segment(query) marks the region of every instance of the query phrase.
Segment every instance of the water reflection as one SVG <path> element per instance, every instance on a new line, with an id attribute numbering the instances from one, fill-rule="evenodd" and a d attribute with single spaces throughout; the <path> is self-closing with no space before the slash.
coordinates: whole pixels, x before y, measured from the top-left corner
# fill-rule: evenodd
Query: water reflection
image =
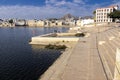
<path id="1" fill-rule="evenodd" d="M 32 38 L 30 37 L 40 35 L 42 34 L 51 32 L 55 29 L 49 28 L 51 29 L 43 28 L 27 28 L 22 27 L 18 28 L 0 28 L 0 80 L 37 80 L 40 76 L 55 60 L 55 59 L 59 57 L 61 53 L 60 51 L 49 50 L 39 49 L 38 47 L 34 47 L 28 44 L 28 41 Z M 67 30 L 66 28 L 64 31 Z M 34 30 L 35 32 L 35 33 L 33 32 Z"/>

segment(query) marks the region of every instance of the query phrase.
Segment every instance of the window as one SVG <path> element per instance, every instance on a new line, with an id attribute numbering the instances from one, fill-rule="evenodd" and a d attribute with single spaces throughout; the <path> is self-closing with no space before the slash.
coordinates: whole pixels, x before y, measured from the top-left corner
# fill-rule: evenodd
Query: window
<path id="1" fill-rule="evenodd" d="M 106 9 L 103 10 L 106 12 Z"/>
<path id="2" fill-rule="evenodd" d="M 113 9 L 110 9 L 110 12 L 113 12 Z"/>

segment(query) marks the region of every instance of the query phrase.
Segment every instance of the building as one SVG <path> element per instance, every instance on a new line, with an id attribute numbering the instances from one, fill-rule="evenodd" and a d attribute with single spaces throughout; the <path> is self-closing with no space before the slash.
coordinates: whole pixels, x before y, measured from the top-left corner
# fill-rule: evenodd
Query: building
<path id="1" fill-rule="evenodd" d="M 56 20 L 52 20 L 51 22 L 50 20 L 50 27 L 56 27 L 57 25 Z"/>
<path id="2" fill-rule="evenodd" d="M 76 25 L 79 26 L 81 26 L 81 20 L 80 19 L 76 21 Z"/>
<path id="3" fill-rule="evenodd" d="M 26 24 L 26 20 L 22 19 L 17 20 L 15 22 L 15 26 L 25 26 Z"/>
<path id="4" fill-rule="evenodd" d="M 2 27 L 11 27 L 13 25 L 8 22 L 4 21 L 3 23 L 2 21 Z"/>
<path id="5" fill-rule="evenodd" d="M 60 27 L 64 25 L 64 21 L 60 20 L 57 20 L 56 23 L 58 27 Z"/>
<path id="6" fill-rule="evenodd" d="M 46 20 L 44 25 L 46 26 L 44 27 L 59 27 L 64 26 L 64 21 L 60 20 L 53 20 L 49 21 L 51 20 Z"/>
<path id="7" fill-rule="evenodd" d="M 45 26 L 45 22 L 41 20 L 38 20 L 36 23 L 37 28 L 38 27 L 42 27 Z"/>
<path id="8" fill-rule="evenodd" d="M 31 27 L 36 27 L 37 26 L 36 22 L 37 24 L 37 20 L 28 20 L 27 23 L 28 26 Z"/>
<path id="9" fill-rule="evenodd" d="M 87 19 L 80 19 L 76 21 L 76 26 L 81 26 L 82 27 L 86 25 L 94 24 L 94 19 L 89 19 L 91 18 Z"/>
<path id="10" fill-rule="evenodd" d="M 112 22 L 113 21 L 112 18 L 109 18 L 108 15 L 110 13 L 114 11 L 114 10 L 118 10 L 118 5 L 114 5 L 116 6 L 111 6 L 104 8 L 100 8 L 96 9 L 96 21 L 97 23 L 102 22 Z"/>
<path id="11" fill-rule="evenodd" d="M 49 20 L 45 20 L 45 25 L 44 26 L 46 27 L 50 27 L 50 21 Z"/>
<path id="12" fill-rule="evenodd" d="M 90 25 L 88 24 L 93 24 L 94 23 L 94 19 L 85 19 L 81 20 L 81 26 Z"/>

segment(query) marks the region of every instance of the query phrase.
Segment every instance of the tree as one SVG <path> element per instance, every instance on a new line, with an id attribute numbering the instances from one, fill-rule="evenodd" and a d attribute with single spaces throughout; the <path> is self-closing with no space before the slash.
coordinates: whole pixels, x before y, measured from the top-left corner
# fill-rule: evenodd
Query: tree
<path id="1" fill-rule="evenodd" d="M 9 23 L 13 24 L 13 19 L 11 19 L 10 18 Z"/>
<path id="2" fill-rule="evenodd" d="M 96 13 L 96 11 L 93 11 L 94 16 Z"/>
<path id="3" fill-rule="evenodd" d="M 96 21 L 96 11 L 93 11 L 94 19 L 95 23 Z"/>
<path id="4" fill-rule="evenodd" d="M 109 14 L 108 13 L 108 17 L 113 18 L 113 21 L 115 21 L 115 19 L 120 19 L 120 10 L 116 10 L 114 11 Z"/>

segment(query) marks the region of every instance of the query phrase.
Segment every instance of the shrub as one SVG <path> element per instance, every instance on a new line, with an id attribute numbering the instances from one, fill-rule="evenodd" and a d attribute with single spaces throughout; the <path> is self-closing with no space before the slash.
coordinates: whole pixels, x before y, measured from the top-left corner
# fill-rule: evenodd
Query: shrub
<path id="1" fill-rule="evenodd" d="M 46 45 L 45 48 L 48 49 L 53 49 L 57 50 L 62 49 L 62 50 L 68 48 L 64 45 L 54 45 L 48 44 L 50 45 Z"/>
<path id="2" fill-rule="evenodd" d="M 74 35 L 77 37 L 84 37 L 86 35 L 83 33 L 78 33 Z"/>

